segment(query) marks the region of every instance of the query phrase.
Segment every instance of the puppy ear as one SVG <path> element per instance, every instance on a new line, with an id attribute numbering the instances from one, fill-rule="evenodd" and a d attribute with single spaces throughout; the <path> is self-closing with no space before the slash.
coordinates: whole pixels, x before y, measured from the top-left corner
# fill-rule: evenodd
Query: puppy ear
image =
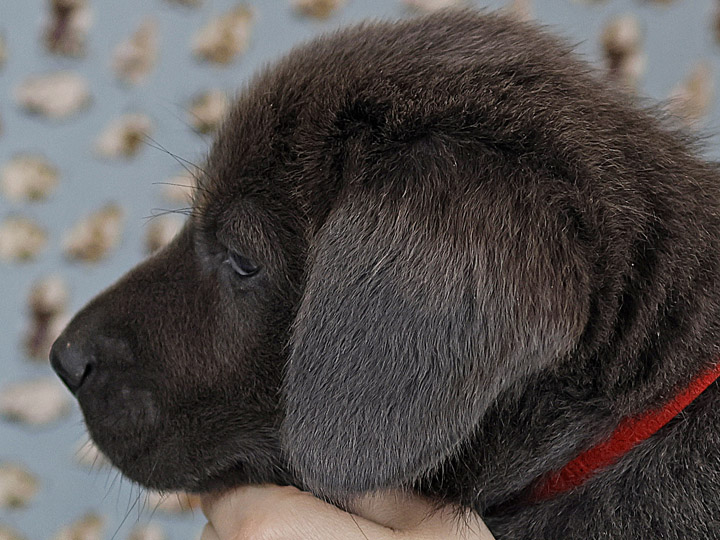
<path id="1" fill-rule="evenodd" d="M 472 433 L 484 412 L 501 391 L 567 354 L 576 342 L 587 318 L 586 285 L 576 272 L 579 264 L 562 233 L 562 223 L 553 228 L 550 210 L 539 204 L 530 209 L 521 195 L 442 185 L 445 172 L 430 180 L 426 169 L 415 177 L 408 167 L 402 178 L 382 182 L 395 188 L 359 188 L 345 196 L 315 236 L 304 295 L 295 320 L 283 392 L 287 410 L 282 429 L 287 456 L 306 486 L 318 495 L 337 500 L 354 493 L 407 484 L 433 469 Z M 435 185 L 431 197 L 426 196 L 430 185 Z"/>

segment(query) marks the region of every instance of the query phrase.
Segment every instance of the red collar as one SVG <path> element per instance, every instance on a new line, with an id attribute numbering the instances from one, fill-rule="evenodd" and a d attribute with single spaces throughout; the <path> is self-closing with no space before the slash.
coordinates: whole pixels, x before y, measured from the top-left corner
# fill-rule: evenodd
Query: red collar
<path id="1" fill-rule="evenodd" d="M 532 492 L 531 499 L 536 501 L 553 497 L 582 484 L 597 471 L 615 463 L 636 445 L 649 438 L 683 410 L 711 384 L 720 377 L 720 364 L 703 372 L 691 382 L 689 386 L 671 401 L 662 407 L 637 416 L 624 419 L 613 432 L 609 439 L 583 452 L 558 471 L 553 472 L 542 480 Z"/>

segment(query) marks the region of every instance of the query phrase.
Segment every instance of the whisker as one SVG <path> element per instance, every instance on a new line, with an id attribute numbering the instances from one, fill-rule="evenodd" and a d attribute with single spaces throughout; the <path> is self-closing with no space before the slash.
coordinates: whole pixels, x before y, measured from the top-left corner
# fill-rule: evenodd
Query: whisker
<path id="1" fill-rule="evenodd" d="M 149 135 L 145 134 L 143 137 L 143 142 L 152 148 L 162 151 L 175 159 L 191 176 L 197 180 L 198 178 L 196 171 L 199 171 L 204 174 L 208 173 L 201 167 L 195 163 L 184 158 L 183 158 L 167 149 Z"/>
<path id="2" fill-rule="evenodd" d="M 175 209 L 152 209 L 153 214 L 149 216 L 144 216 L 143 219 L 147 221 L 170 214 L 175 214 L 182 215 L 187 217 L 191 217 L 196 209 L 190 207 Z"/>
<path id="3" fill-rule="evenodd" d="M 152 185 L 169 185 L 174 186 L 191 189 L 193 191 L 200 190 L 209 193 L 209 190 L 197 184 L 193 185 L 186 184 L 182 184 L 170 182 L 153 182 Z"/>
<path id="4" fill-rule="evenodd" d="M 92 452 L 93 446 L 92 441 L 88 438 L 80 447 L 75 450 L 74 455 L 77 461 L 83 464 L 87 465 L 86 460 L 87 456 Z M 96 451 L 92 461 L 89 465 L 89 470 L 91 473 L 95 473 L 99 472 L 100 468 L 97 464 L 102 454 Z"/>
<path id="5" fill-rule="evenodd" d="M 360 526 L 360 525 L 356 520 L 354 515 L 350 514 L 351 518 L 355 524 L 360 533 L 361 533 L 366 540 L 369 540 L 365 533 Z"/>
<path id="6" fill-rule="evenodd" d="M 74 455 L 77 459 L 83 457 L 79 455 L 83 452 L 86 454 L 90 451 L 91 444 L 90 440 L 86 440 L 80 447 L 75 450 Z"/>
<path id="7" fill-rule="evenodd" d="M 150 520 L 153 520 L 152 519 L 159 507 L 164 501 L 167 497 L 168 496 L 161 493 L 157 503 L 155 505 L 150 515 Z M 149 499 L 149 493 L 148 495 L 148 501 Z"/>
<path id="8" fill-rule="evenodd" d="M 122 476 L 120 472 L 121 471 L 118 471 L 118 475 L 115 477 L 120 479 L 120 480 L 117 484 L 117 492 L 115 504 L 116 511 L 118 511 L 120 498 L 122 494 Z"/>
<path id="9" fill-rule="evenodd" d="M 103 497 L 103 501 L 110 495 L 112 491 L 114 486 L 121 474 L 119 470 L 117 470 L 112 478 L 112 480 L 109 486 L 107 486 L 107 481 L 110 477 L 110 474 L 106 480 L 106 484 L 105 488 L 107 491 L 106 495 Z M 118 486 L 119 488 L 119 483 Z"/>
<path id="10" fill-rule="evenodd" d="M 200 132 L 182 116 L 178 115 L 176 111 L 166 103 L 164 103 L 160 100 L 159 106 L 172 115 L 176 119 L 201 139 L 204 143 L 209 144 L 211 141 L 211 137 L 207 134 Z M 193 115 L 193 117 L 197 117 L 197 115 L 193 113 L 180 103 L 171 102 L 172 105 L 184 113 L 189 113 Z"/>
<path id="11" fill-rule="evenodd" d="M 131 513 L 139 501 L 143 491 L 140 491 L 134 501 L 132 505 L 128 509 L 124 517 L 116 529 L 111 538 L 111 540 L 115 540 L 115 538 Z M 132 494 L 127 502 L 129 504 L 132 497 Z M 131 494 L 133 493 L 131 489 Z"/>
<path id="12" fill-rule="evenodd" d="M 148 494 L 146 489 L 141 486 L 139 486 L 141 493 L 145 495 L 142 503 L 138 508 L 137 522 L 139 522 L 142 514 L 145 512 L 147 503 L 148 501 Z"/>
<path id="13" fill-rule="evenodd" d="M 146 144 L 152 148 L 163 151 L 175 159 L 175 161 L 187 171 L 190 176 L 196 180 L 199 180 L 199 175 L 194 171 L 186 164 L 183 161 L 180 157 L 174 154 L 163 148 L 156 146 L 145 141 Z M 199 171 L 204 172 L 205 171 Z"/>
<path id="14" fill-rule="evenodd" d="M 100 468 L 97 464 L 100 458 L 100 454 L 96 454 L 90 466 L 90 471 L 93 472 L 99 472 Z"/>
<path id="15" fill-rule="evenodd" d="M 204 133 L 188 122 L 183 121 L 186 126 L 196 135 L 200 138 L 206 143 L 210 143 L 213 139 L 212 133 Z M 190 114 L 194 118 L 197 120 L 202 120 L 200 116 L 190 110 L 185 111 Z"/>

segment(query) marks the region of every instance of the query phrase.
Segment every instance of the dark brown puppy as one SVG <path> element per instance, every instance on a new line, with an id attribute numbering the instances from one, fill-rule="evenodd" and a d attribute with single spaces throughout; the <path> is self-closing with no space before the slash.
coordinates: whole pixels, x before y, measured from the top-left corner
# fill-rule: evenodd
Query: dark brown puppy
<path id="1" fill-rule="evenodd" d="M 526 494 L 538 480 L 607 436 L 622 419 L 665 403 L 720 357 L 720 178 L 717 167 L 698 158 L 692 144 L 602 82 L 562 44 L 531 26 L 497 16 L 458 12 L 401 22 L 358 26 L 301 46 L 245 89 L 207 158 L 191 218 L 179 238 L 86 306 L 55 344 L 52 363 L 79 398 L 93 440 L 128 477 L 150 487 L 199 491 L 246 482 L 294 483 L 337 502 L 373 489 L 403 486 L 480 512 L 498 539 L 720 538 L 720 389 L 714 384 L 666 427 L 580 487 L 541 502 L 526 502 Z"/>

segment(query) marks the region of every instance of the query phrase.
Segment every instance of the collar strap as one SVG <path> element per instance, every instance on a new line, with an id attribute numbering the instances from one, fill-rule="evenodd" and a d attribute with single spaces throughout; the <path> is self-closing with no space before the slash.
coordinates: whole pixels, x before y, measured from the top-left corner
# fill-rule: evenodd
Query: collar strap
<path id="1" fill-rule="evenodd" d="M 553 497 L 581 485 L 596 472 L 615 463 L 635 446 L 653 435 L 684 409 L 720 376 L 720 363 L 703 372 L 691 382 L 687 388 L 664 406 L 633 417 L 625 418 L 618 426 L 608 440 L 586 450 L 562 468 L 549 474 L 531 492 L 531 500 L 537 501 Z"/>

